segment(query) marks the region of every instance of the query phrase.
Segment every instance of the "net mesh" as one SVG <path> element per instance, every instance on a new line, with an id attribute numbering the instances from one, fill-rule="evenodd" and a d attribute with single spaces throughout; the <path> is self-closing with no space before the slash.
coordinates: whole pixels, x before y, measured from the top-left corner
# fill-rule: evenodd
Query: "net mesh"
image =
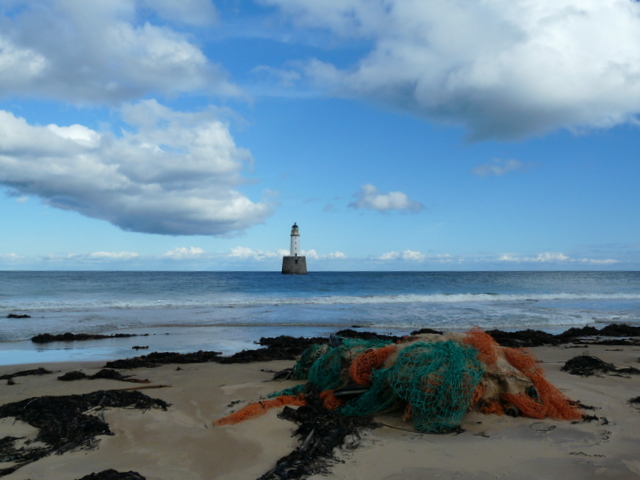
<path id="1" fill-rule="evenodd" d="M 502 347 L 489 335 L 478 328 L 461 335 L 434 337 L 429 340 L 407 338 L 398 344 L 376 339 L 340 339 L 340 345 L 314 345 L 305 350 L 293 369 L 292 379 L 306 381 L 321 392 L 320 397 L 326 408 L 351 417 L 377 414 L 400 407 L 418 431 L 439 433 L 457 429 L 465 413 L 471 409 L 487 414 L 505 414 L 517 408 L 520 414 L 531 418 L 578 419 L 583 416 L 577 405 L 550 383 L 546 379 L 533 354 L 528 350 Z M 215 425 L 231 424 L 261 415 L 270 409 L 285 405 L 305 405 L 305 385 L 301 384 L 271 394 L 268 400 L 257 402 L 215 422 Z M 354 384 L 369 387 L 365 392 L 354 398 L 336 397 L 334 390 Z"/>
<path id="2" fill-rule="evenodd" d="M 351 402 L 340 411 L 346 415 L 363 415 L 382 412 L 397 403 L 406 403 L 410 405 L 412 423 L 417 430 L 425 432 L 444 432 L 456 428 L 470 405 L 474 390 L 482 378 L 484 367 L 478 360 L 476 349 L 450 341 L 429 343 L 417 342 L 401 350 L 392 367 L 374 372 L 373 388 L 363 396 Z"/>

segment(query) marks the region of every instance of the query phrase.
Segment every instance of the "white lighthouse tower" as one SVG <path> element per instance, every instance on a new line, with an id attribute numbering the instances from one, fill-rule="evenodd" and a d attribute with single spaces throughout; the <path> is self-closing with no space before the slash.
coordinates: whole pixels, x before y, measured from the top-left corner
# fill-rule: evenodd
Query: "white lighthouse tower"
<path id="1" fill-rule="evenodd" d="M 299 228 L 295 222 L 292 228 L 291 232 L 290 251 L 290 256 L 296 257 L 300 255 L 300 239 Z"/>
<path id="2" fill-rule="evenodd" d="M 290 252 L 290 256 L 283 256 L 282 273 L 285 274 L 307 274 L 306 257 L 300 255 L 300 237 L 299 228 L 295 222 L 291 229 Z"/>

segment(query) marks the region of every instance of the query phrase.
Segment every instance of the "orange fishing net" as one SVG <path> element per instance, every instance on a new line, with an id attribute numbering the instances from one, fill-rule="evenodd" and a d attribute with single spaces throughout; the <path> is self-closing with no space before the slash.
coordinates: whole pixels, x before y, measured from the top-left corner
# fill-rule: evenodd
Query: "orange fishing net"
<path id="1" fill-rule="evenodd" d="M 338 398 L 334 395 L 334 390 L 327 390 L 320 393 L 320 397 L 323 401 L 323 405 L 326 409 L 330 410 L 334 410 L 344 405 L 345 401 Z"/>
<path id="2" fill-rule="evenodd" d="M 287 405 L 302 406 L 306 404 L 304 395 L 298 395 L 294 396 L 288 395 L 284 395 L 273 399 L 265 400 L 250 404 L 235 412 L 212 423 L 216 426 L 227 425 L 232 425 L 246 420 L 255 418 L 264 414 L 270 409 Z"/>
<path id="3" fill-rule="evenodd" d="M 478 359 L 482 362 L 488 365 L 492 365 L 495 364 L 498 358 L 498 350 L 500 347 L 498 343 L 489 335 L 483 331 L 477 328 L 475 328 L 468 332 L 467 332 L 463 340 L 464 343 L 478 350 Z"/>
<path id="4" fill-rule="evenodd" d="M 381 348 L 367 350 L 362 354 L 356 357 L 350 364 L 348 373 L 351 380 L 360 385 L 370 386 L 372 384 L 371 379 L 371 374 L 373 370 L 381 368 L 385 362 L 396 350 L 396 345 L 389 345 Z"/>
<path id="5" fill-rule="evenodd" d="M 561 392 L 546 379 L 542 370 L 537 364 L 533 355 L 525 349 L 502 348 L 509 363 L 531 379 L 537 391 L 538 400 L 526 394 L 502 394 L 506 401 L 512 403 L 519 408 L 523 415 L 534 418 L 543 418 L 548 417 L 556 419 L 576 420 L 582 418 L 578 405 Z"/>

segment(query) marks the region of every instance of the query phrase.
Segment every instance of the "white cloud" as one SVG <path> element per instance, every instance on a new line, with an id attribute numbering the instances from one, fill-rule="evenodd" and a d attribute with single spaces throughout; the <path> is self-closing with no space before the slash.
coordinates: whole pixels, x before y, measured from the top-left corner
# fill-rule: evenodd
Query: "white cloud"
<path id="1" fill-rule="evenodd" d="M 501 262 L 518 263 L 576 263 L 598 265 L 609 265 L 619 263 L 619 261 L 614 259 L 596 259 L 582 258 L 578 259 L 572 258 L 562 253 L 544 252 L 532 257 L 524 256 L 520 256 L 509 254 L 503 254 L 497 260 Z"/>
<path id="2" fill-rule="evenodd" d="M 407 249 L 401 252 L 393 251 L 384 253 L 376 258 L 376 260 L 391 262 L 394 261 L 403 261 L 421 263 L 425 262 L 440 263 L 451 263 L 455 261 L 460 262 L 463 260 L 459 258 L 456 258 L 449 254 L 427 255 L 420 252 Z"/>
<path id="3" fill-rule="evenodd" d="M 139 254 L 132 252 L 108 252 L 101 251 L 97 252 L 93 252 L 86 255 L 87 258 L 96 259 L 103 260 L 101 259 L 110 260 L 119 260 L 135 258 L 139 256 Z"/>
<path id="4" fill-rule="evenodd" d="M 216 12 L 214 4 L 209 0 L 182 0 L 178 1 L 172 0 L 142 0 L 142 3 L 148 8 L 155 11 L 161 18 L 174 22 L 179 22 L 196 26 L 205 26 L 213 24 L 216 18 Z"/>
<path id="5" fill-rule="evenodd" d="M 327 254 L 318 254 L 314 248 L 309 250 L 302 250 L 302 255 L 314 260 L 340 260 L 348 258 L 343 252 L 338 251 Z"/>
<path id="6" fill-rule="evenodd" d="M 492 138 L 511 139 L 545 133 L 561 127 L 608 127 L 633 120 L 640 109 L 640 3 L 629 0 L 489 0 L 481 2 L 442 2 L 431 0 L 389 0 L 382 2 L 351 0 L 312 2 L 305 0 L 261 0 L 266 4 L 280 7 L 300 29 L 320 29 L 331 32 L 337 38 L 370 42 L 370 51 L 348 68 L 342 69 L 315 59 L 307 63 L 304 73 L 331 91 L 344 95 L 364 98 L 430 119 L 465 126 L 474 139 Z"/>
<path id="7" fill-rule="evenodd" d="M 241 169 L 252 161 L 250 153 L 236 146 L 226 123 L 219 119 L 215 110 L 192 113 L 175 112 L 151 99 L 123 107 L 122 117 L 133 128 L 117 137 L 109 133 L 100 133 L 80 125 L 64 126 L 34 126 L 6 111 L 0 111 L 0 183 L 16 194 L 37 196 L 52 207 L 75 211 L 83 215 L 108 221 L 126 231 L 176 235 L 224 235 L 241 231 L 261 221 L 272 212 L 268 203 L 255 203 L 234 188 L 244 182 L 240 175 Z"/>
<path id="8" fill-rule="evenodd" d="M 4 254 L 0 254 L 0 261 L 16 261 L 21 259 L 25 257 L 23 257 L 14 253 L 8 253 Z"/>
<path id="9" fill-rule="evenodd" d="M 0 5 L 0 18 L 2 25 L 0 36 L 0 94 L 46 97 L 81 103 L 102 103 L 117 104 L 155 92 L 168 93 L 198 91 L 228 95 L 238 95 L 241 91 L 228 81 L 226 73 L 218 66 L 211 64 L 199 47 L 190 42 L 189 37 L 170 28 L 170 23 L 210 24 L 216 15 L 213 5 L 208 0 L 192 0 L 176 2 L 167 0 L 144 0 L 144 5 L 160 17 L 169 21 L 162 26 L 154 25 L 140 16 L 142 3 L 136 0 L 95 0 L 84 2 L 60 0 L 31 0 L 16 2 L 21 7 L 9 14 L 9 7 Z"/>
<path id="10" fill-rule="evenodd" d="M 268 251 L 256 250 L 246 247 L 239 246 L 232 249 L 230 253 L 227 255 L 229 258 L 233 258 L 251 260 L 256 260 L 260 261 L 263 260 L 276 258 L 284 256 L 290 253 L 286 250 Z"/>
<path id="11" fill-rule="evenodd" d="M 502 160 L 500 159 L 495 159 L 490 162 L 479 166 L 473 169 L 472 173 L 478 176 L 502 176 L 508 173 L 518 171 L 526 170 L 530 165 L 521 161 L 513 159 Z"/>
<path id="12" fill-rule="evenodd" d="M 125 261 L 135 259 L 140 257 L 139 254 L 132 252 L 116 252 L 96 251 L 98 252 L 80 253 L 71 253 L 64 255 L 48 255 L 41 257 L 42 260 L 52 262 L 67 262 L 90 263 L 107 263 L 115 261 Z"/>
<path id="13" fill-rule="evenodd" d="M 167 252 L 163 255 L 165 257 L 179 260 L 193 258 L 197 258 L 203 256 L 206 252 L 201 248 L 191 246 L 193 247 L 178 247 L 171 250 Z"/>
<path id="14" fill-rule="evenodd" d="M 379 212 L 387 212 L 392 210 L 418 212 L 425 208 L 422 204 L 412 201 L 405 193 L 397 191 L 396 192 L 382 193 L 377 190 L 376 187 L 370 184 L 366 184 L 362 186 L 360 191 L 354 195 L 356 197 L 356 201 L 349 203 L 349 207 L 357 209 L 368 209 L 375 210 Z"/>

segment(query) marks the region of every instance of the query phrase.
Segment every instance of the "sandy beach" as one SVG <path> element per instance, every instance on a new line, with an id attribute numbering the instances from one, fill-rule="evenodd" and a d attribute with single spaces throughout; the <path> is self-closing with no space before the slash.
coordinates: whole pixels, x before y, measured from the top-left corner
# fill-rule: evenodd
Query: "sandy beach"
<path id="1" fill-rule="evenodd" d="M 274 467 L 278 459 L 296 448 L 300 441 L 291 435 L 296 427 L 295 423 L 276 417 L 281 409 L 272 409 L 264 415 L 235 425 L 213 426 L 214 421 L 273 392 L 301 383 L 289 380 L 272 381 L 273 373 L 294 365 L 290 360 L 241 364 L 202 363 L 122 370 L 123 374 L 150 381 L 145 385 L 105 379 L 61 381 L 57 378 L 67 372 L 81 370 L 89 376 L 100 370 L 105 362 L 2 366 L 0 376 L 42 366 L 54 372 L 46 375 L 15 377 L 12 385 L 4 379 L 0 384 L 2 404 L 48 395 L 82 394 L 102 390 L 143 387 L 142 393 L 172 404 L 166 411 L 153 408 L 145 411 L 125 408 L 109 408 L 99 411 L 114 435 L 100 435 L 94 448 L 73 450 L 39 459 L 4 477 L 9 480 L 74 480 L 95 472 L 112 469 L 122 472 L 135 471 L 148 480 L 254 479 L 260 477 Z M 398 414 L 385 414 L 375 418 L 383 427 L 363 431 L 356 447 L 337 451 L 338 462 L 330 466 L 325 478 L 383 480 L 435 478 L 442 479 L 554 479 L 571 480 L 640 478 L 640 408 L 628 400 L 640 396 L 640 376 L 611 374 L 586 377 L 571 375 L 560 370 L 567 360 L 582 354 L 591 355 L 620 367 L 639 367 L 640 346 L 562 345 L 532 348 L 549 381 L 572 399 L 595 409 L 585 411 L 592 421 L 577 422 L 467 413 L 461 422 L 462 432 L 438 435 L 418 432 Z M 9 417 L 0 420 L 0 436 L 34 438 L 37 432 L 35 428 Z M 12 462 L 4 462 L 0 468 L 7 468 Z"/>

